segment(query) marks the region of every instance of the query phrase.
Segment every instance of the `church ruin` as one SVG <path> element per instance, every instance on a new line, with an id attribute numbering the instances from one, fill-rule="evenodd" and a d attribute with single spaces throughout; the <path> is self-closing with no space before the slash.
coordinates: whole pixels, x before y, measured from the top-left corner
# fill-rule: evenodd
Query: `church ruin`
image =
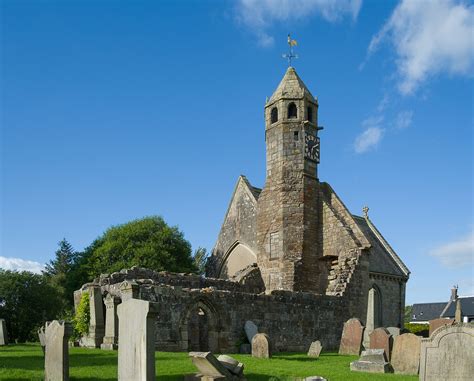
<path id="1" fill-rule="evenodd" d="M 136 298 L 156 302 L 160 305 L 156 325 L 156 348 L 165 351 L 211 351 L 221 353 L 237 352 L 245 339 L 243 328 L 247 320 L 253 321 L 261 332 L 268 334 L 276 351 L 306 351 L 313 340 L 320 340 L 325 349 L 338 347 L 344 321 L 352 317 L 360 318 L 369 331 L 382 326 L 403 326 L 406 283 L 410 272 L 368 217 L 367 208 L 362 216 L 352 215 L 329 184 L 319 181 L 317 173 L 320 155 L 318 103 L 299 77 L 294 68 L 289 67 L 275 92 L 265 105 L 266 179 L 263 189 L 253 187 L 243 175 L 239 177 L 214 249 L 208 263 L 206 276 L 167 273 L 135 268 L 111 274 L 104 274 L 75 293 L 76 303 L 84 291 L 89 290 L 92 304 L 89 338 L 84 338 L 85 345 L 100 346 L 105 335 L 107 343 L 114 342 L 116 318 L 116 309 L 112 304 L 128 298 Z"/>

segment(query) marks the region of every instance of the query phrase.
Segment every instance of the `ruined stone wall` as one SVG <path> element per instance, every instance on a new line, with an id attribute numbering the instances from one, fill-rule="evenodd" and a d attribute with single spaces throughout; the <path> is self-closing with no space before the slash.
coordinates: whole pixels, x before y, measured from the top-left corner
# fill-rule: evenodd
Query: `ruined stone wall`
<path id="1" fill-rule="evenodd" d="M 258 326 L 259 331 L 269 335 L 275 351 L 307 351 L 311 342 L 319 339 L 325 348 L 338 348 L 343 322 L 349 318 L 342 299 L 337 297 L 319 296 L 307 293 L 292 293 L 284 291 L 274 291 L 271 295 L 259 294 L 261 295 L 206 289 L 186 289 L 164 286 L 140 285 L 140 298 L 156 302 L 162 306 L 157 321 L 156 346 L 158 350 L 171 351 L 187 351 L 190 337 L 188 327 L 192 312 L 198 307 L 206 314 L 208 321 L 207 333 L 209 340 L 209 350 L 220 353 L 235 353 L 245 337 L 243 328 L 246 320 L 251 320 Z"/>
<path id="2" fill-rule="evenodd" d="M 102 286 L 106 290 L 108 285 L 117 285 L 126 280 L 141 280 L 149 283 L 158 285 L 163 284 L 171 286 L 195 289 L 196 288 L 212 288 L 236 292 L 259 293 L 264 291 L 257 282 L 246 282 L 245 284 L 221 279 L 203 277 L 199 275 L 193 274 L 174 273 L 162 271 L 158 272 L 148 269 L 137 267 L 133 267 L 130 269 L 125 269 L 119 272 L 115 272 L 111 274 L 102 274 L 90 284 Z M 89 284 L 85 284 L 86 289 Z"/>

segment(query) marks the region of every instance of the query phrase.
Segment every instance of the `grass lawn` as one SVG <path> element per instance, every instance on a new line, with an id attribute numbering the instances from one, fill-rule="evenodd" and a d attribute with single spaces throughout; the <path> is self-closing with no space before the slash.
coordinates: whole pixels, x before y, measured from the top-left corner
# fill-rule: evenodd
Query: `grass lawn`
<path id="1" fill-rule="evenodd" d="M 381 375 L 349 372 L 349 363 L 357 358 L 354 356 L 340 356 L 334 353 L 323 353 L 319 359 L 308 358 L 305 354 L 284 353 L 275 355 L 272 359 L 255 359 L 248 355 L 231 355 L 245 364 L 245 374 L 248 380 L 255 380 L 259 381 L 268 380 L 290 380 L 294 377 L 299 377 L 315 375 L 323 376 L 330 381 L 395 380 L 418 380 L 418 376 L 406 376 L 390 374 Z M 28 344 L 26 345 L 13 345 L 6 347 L 0 347 L 0 380 L 43 380 L 43 355 L 39 344 Z M 78 348 L 70 348 L 70 380 L 117 380 L 117 352 Z M 156 352 L 156 360 L 157 380 L 182 380 L 184 374 L 197 372 L 187 353 Z"/>

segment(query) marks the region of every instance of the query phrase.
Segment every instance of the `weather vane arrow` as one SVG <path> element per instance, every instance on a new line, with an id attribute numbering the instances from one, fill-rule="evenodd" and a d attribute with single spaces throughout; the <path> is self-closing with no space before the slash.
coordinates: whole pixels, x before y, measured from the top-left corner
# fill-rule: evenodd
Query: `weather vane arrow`
<path id="1" fill-rule="evenodd" d="M 289 47 L 289 51 L 287 54 L 283 54 L 282 57 L 288 60 L 288 66 L 291 67 L 291 63 L 292 59 L 298 59 L 298 55 L 294 54 L 293 47 L 296 46 L 297 46 L 297 41 L 292 39 L 290 34 L 288 34 L 288 38 L 287 42 Z"/>

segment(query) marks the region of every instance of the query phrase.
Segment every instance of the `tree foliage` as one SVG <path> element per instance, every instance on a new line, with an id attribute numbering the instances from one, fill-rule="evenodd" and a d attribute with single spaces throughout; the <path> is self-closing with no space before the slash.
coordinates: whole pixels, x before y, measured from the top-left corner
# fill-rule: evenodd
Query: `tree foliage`
<path id="1" fill-rule="evenodd" d="M 197 269 L 198 274 L 204 275 L 205 273 L 205 268 L 208 257 L 207 249 L 200 247 L 194 252 L 193 258 L 194 264 Z"/>
<path id="2" fill-rule="evenodd" d="M 102 273 L 109 273 L 134 266 L 144 267 L 159 271 L 164 270 L 175 272 L 192 272 L 196 271 L 191 254 L 191 245 L 184 237 L 183 233 L 179 231 L 177 227 L 169 227 L 162 218 L 157 216 L 139 219 L 120 225 L 109 228 L 102 236 L 95 241 L 88 251 L 85 265 L 91 277 L 95 277 Z"/>
<path id="3" fill-rule="evenodd" d="M 37 340 L 36 331 L 45 321 L 55 319 L 61 311 L 61 296 L 57 289 L 49 283 L 45 276 L 25 271 L 21 272 L 0 269 L 0 318 L 5 318 L 10 339 L 20 342 L 24 342 L 30 340 Z"/>
<path id="4" fill-rule="evenodd" d="M 46 265 L 43 273 L 48 279 L 53 286 L 57 289 L 61 296 L 63 301 L 62 306 L 62 311 L 70 310 L 73 305 L 73 293 L 77 286 L 73 272 L 75 271 L 77 259 L 77 254 L 70 243 L 65 238 L 58 243 L 59 248 L 55 253 L 55 258 Z"/>

